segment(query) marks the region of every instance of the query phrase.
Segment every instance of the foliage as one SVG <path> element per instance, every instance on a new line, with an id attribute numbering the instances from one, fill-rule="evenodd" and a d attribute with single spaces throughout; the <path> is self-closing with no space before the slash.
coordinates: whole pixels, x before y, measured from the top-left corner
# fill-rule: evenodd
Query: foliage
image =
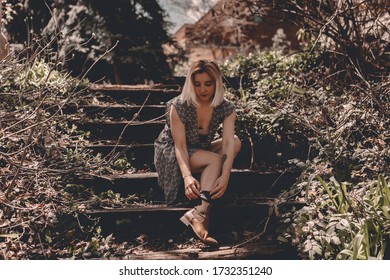
<path id="1" fill-rule="evenodd" d="M 271 14 L 276 17 L 282 17 L 303 28 L 303 33 L 307 34 L 312 41 L 309 47 L 312 49 L 319 45 L 324 49 L 322 62 L 324 67 L 320 73 L 324 76 L 331 78 L 331 83 L 337 82 L 346 84 L 373 80 L 378 81 L 389 75 L 389 46 L 390 38 L 388 6 L 387 1 L 381 1 L 371 0 L 367 1 L 349 0 L 324 1 L 320 0 L 311 1 L 307 0 L 294 1 L 290 0 L 244 0 L 245 4 L 251 9 L 252 13 L 261 17 L 264 13 Z"/>
<path id="2" fill-rule="evenodd" d="M 68 121 L 75 116 L 63 114 L 68 106 L 85 103 L 90 97 L 86 88 L 88 81 L 73 78 L 59 67 L 59 63 L 45 62 L 47 57 L 53 56 L 50 46 L 36 43 L 33 47 L 36 54 L 29 59 L 10 58 L 6 63 L 0 63 L 0 216 L 0 259 L 35 259 L 105 257 L 113 253 L 114 239 L 110 237 L 103 238 L 96 225 L 97 221 L 84 214 L 86 207 L 93 204 L 105 205 L 116 203 L 112 197 L 99 197 L 81 185 L 69 185 L 74 177 L 93 174 L 97 175 L 106 173 L 117 157 L 105 158 L 93 155 L 91 151 L 85 148 L 88 143 L 88 135 L 77 130 L 76 125 L 69 125 Z M 129 203 L 135 198 L 119 198 Z M 31 52 L 30 48 L 25 52 Z"/>
<path id="3" fill-rule="evenodd" d="M 14 6 L 13 15 L 6 26 L 12 37 L 12 42 L 17 42 L 30 44 L 38 34 L 43 34 L 49 42 L 54 38 L 62 63 L 71 70 L 73 75 L 77 76 L 85 72 L 93 65 L 95 66 L 88 72 L 88 78 L 95 81 L 100 79 L 120 83 L 143 83 L 147 80 L 160 81 L 170 73 L 162 48 L 162 44 L 170 40 L 167 34 L 168 23 L 164 22 L 166 15 L 155 0 L 136 0 L 130 1 L 124 0 L 116 1 L 115 5 L 107 5 L 105 1 L 85 0 L 51 1 L 46 5 L 44 0 L 34 1 L 27 0 L 24 5 L 20 5 L 15 1 L 10 1 Z"/>
<path id="4" fill-rule="evenodd" d="M 241 81 L 239 91 L 230 90 L 230 98 L 236 102 L 238 118 L 238 127 L 245 137 L 245 132 L 261 144 L 261 138 L 266 136 L 289 141 L 300 139 L 310 145 L 306 152 L 307 158 L 291 158 L 289 162 L 296 165 L 303 171 L 297 183 L 291 190 L 280 195 L 285 199 L 294 198 L 308 203 L 308 207 L 286 214 L 284 221 L 289 229 L 287 233 L 281 233 L 281 240 L 290 241 L 296 245 L 301 256 L 305 258 L 384 258 L 386 243 L 389 239 L 387 209 L 388 178 L 390 162 L 390 121 L 388 117 L 389 91 L 389 77 L 384 77 L 381 81 L 356 79 L 354 84 L 345 83 L 341 80 L 330 85 L 329 80 L 320 80 L 317 74 L 323 72 L 324 49 L 317 48 L 312 52 L 284 55 L 279 51 L 263 52 L 248 56 L 241 56 L 224 65 L 225 74 L 239 77 Z M 372 183 L 379 175 L 380 179 L 376 185 Z M 372 205 L 367 202 L 374 201 Z"/>
<path id="5" fill-rule="evenodd" d="M 296 146 L 304 146 L 304 139 L 303 135 L 307 135 L 307 128 L 303 126 L 293 118 L 291 118 L 291 113 L 295 112 L 297 104 L 299 104 L 311 95 L 305 90 L 305 84 L 300 82 L 309 70 L 311 61 L 316 57 L 305 52 L 290 54 L 286 54 L 281 50 L 269 50 L 247 55 L 239 55 L 230 61 L 221 66 L 224 75 L 230 77 L 234 77 L 240 81 L 238 90 L 228 85 L 227 92 L 227 97 L 235 103 L 237 114 L 236 132 L 241 139 L 251 139 L 251 143 L 260 145 L 266 138 L 275 143 L 289 143 L 292 149 L 299 148 Z M 291 103 L 290 100 L 295 100 L 295 103 Z"/>
<path id="6" fill-rule="evenodd" d="M 309 204 L 298 211 L 283 214 L 283 222 L 288 225 L 284 229 L 282 235 L 287 238 L 292 238 L 292 242 L 298 247 L 301 256 L 305 258 L 316 259 L 383 259 L 390 232 L 390 218 L 389 214 L 390 200 L 390 192 L 388 184 L 383 176 L 379 176 L 377 181 L 373 181 L 366 186 L 366 183 L 354 186 L 348 183 L 339 183 L 332 176 L 327 183 L 319 176 L 309 184 L 305 183 L 303 194 L 309 198 L 305 201 Z"/>

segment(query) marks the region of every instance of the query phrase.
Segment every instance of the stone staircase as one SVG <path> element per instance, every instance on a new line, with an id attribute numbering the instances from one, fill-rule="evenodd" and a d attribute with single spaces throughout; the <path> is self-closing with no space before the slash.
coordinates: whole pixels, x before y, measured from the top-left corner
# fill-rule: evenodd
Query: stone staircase
<path id="1" fill-rule="evenodd" d="M 110 154 L 119 153 L 131 163 L 132 169 L 121 173 L 101 176 L 80 177 L 75 179 L 75 183 L 90 187 L 97 195 L 105 192 L 120 193 L 121 197 L 130 197 L 132 202 L 122 207 L 100 207 L 86 210 L 87 214 L 98 219 L 104 235 L 112 234 L 120 241 L 133 240 L 140 236 L 147 236 L 148 240 L 156 238 L 170 242 L 177 240 L 193 244 L 182 249 L 168 250 L 160 252 L 147 253 L 127 257 L 137 259 L 175 259 L 224 258 L 289 259 L 297 257 L 290 247 L 277 243 L 275 237 L 275 215 L 269 214 L 284 208 L 299 207 L 298 203 L 285 201 L 277 203 L 276 196 L 280 190 L 289 188 L 294 182 L 299 174 L 288 170 L 284 158 L 279 155 L 287 148 L 265 140 L 263 144 L 257 144 L 254 148 L 244 139 L 242 150 L 235 160 L 227 192 L 224 197 L 215 203 L 211 217 L 211 232 L 222 245 L 219 249 L 207 253 L 207 248 L 194 239 L 194 234 L 179 221 L 180 216 L 191 207 L 185 203 L 175 206 L 166 206 L 163 201 L 163 192 L 157 185 L 157 176 L 153 162 L 153 143 L 165 125 L 165 103 L 180 93 L 180 86 L 174 85 L 141 86 L 109 85 L 91 85 L 90 90 L 94 96 L 87 105 L 71 106 L 67 107 L 67 113 L 83 112 L 81 117 L 75 122 L 80 130 L 89 131 L 91 144 L 87 147 L 103 156 Z M 263 230 L 266 222 L 267 226 L 263 236 L 256 241 L 231 249 L 238 244 L 243 243 Z M 260 159 L 257 166 L 265 166 L 256 170 L 249 170 L 253 153 Z"/>

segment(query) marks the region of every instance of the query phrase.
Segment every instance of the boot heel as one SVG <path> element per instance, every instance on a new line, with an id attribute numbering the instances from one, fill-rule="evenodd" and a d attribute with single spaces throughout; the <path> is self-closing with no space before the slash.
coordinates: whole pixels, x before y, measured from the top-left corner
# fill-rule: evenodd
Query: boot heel
<path id="1" fill-rule="evenodd" d="M 184 214 L 180 219 L 180 221 L 186 225 L 187 226 L 191 225 L 190 224 L 190 222 Z"/>

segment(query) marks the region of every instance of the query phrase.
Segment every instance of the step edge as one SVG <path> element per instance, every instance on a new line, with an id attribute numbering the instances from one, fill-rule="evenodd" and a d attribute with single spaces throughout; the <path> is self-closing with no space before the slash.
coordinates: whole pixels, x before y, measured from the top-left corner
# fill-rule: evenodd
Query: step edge
<path id="1" fill-rule="evenodd" d="M 192 207 L 177 207 L 165 205 L 166 206 L 138 206 L 123 208 L 124 207 L 118 208 L 112 208 L 96 209 L 86 210 L 84 213 L 92 215 L 107 214 L 136 213 L 143 212 L 147 213 L 162 212 L 181 212 L 188 211 Z M 235 209 L 240 208 L 245 209 L 243 208 L 264 207 L 271 207 L 270 203 L 266 202 L 257 202 L 249 205 L 231 205 L 227 204 L 221 207 L 227 209 L 228 208 Z M 308 204 L 302 202 L 288 201 L 285 202 L 281 202 L 276 205 L 281 206 L 304 206 Z"/>
<path id="2" fill-rule="evenodd" d="M 174 89 L 160 88 L 156 86 L 142 85 L 127 85 L 111 84 L 107 85 L 93 84 L 89 84 L 88 89 L 91 91 L 108 91 L 129 92 L 143 92 L 143 91 L 147 92 L 160 93 L 158 92 L 165 93 L 179 93 L 182 91 L 179 89 Z"/>
<path id="3" fill-rule="evenodd" d="M 92 177 L 78 177 L 81 179 L 87 179 L 85 180 L 96 178 L 109 180 L 124 179 L 134 179 L 153 178 L 157 178 L 157 172 L 147 172 L 143 173 L 139 173 L 121 174 L 106 175 L 104 176 L 96 175 Z M 249 174 L 268 175 L 279 174 L 283 171 L 280 170 L 276 171 L 258 171 L 247 169 L 232 169 L 231 173 L 236 174 Z M 291 173 L 293 174 L 298 172 L 290 171 L 291 172 L 286 171 L 285 173 Z"/>

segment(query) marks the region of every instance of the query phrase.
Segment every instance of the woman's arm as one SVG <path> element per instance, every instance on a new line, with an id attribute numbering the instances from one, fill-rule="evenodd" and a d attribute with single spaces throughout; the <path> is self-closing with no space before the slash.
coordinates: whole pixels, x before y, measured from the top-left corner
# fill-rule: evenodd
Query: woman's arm
<path id="1" fill-rule="evenodd" d="M 212 199 L 216 199 L 220 197 L 225 193 L 229 180 L 234 158 L 234 131 L 236 116 L 235 112 L 234 112 L 226 118 L 223 123 L 222 146 L 222 172 L 220 177 L 216 181 L 210 193 L 212 197 Z"/>
<path id="2" fill-rule="evenodd" d="M 186 136 L 185 127 L 180 119 L 176 110 L 173 104 L 170 109 L 171 132 L 175 146 L 175 152 L 176 158 L 184 180 L 186 190 L 185 195 L 190 199 L 197 199 L 200 195 L 200 184 L 192 175 L 190 167 L 188 150 L 187 149 Z"/>

